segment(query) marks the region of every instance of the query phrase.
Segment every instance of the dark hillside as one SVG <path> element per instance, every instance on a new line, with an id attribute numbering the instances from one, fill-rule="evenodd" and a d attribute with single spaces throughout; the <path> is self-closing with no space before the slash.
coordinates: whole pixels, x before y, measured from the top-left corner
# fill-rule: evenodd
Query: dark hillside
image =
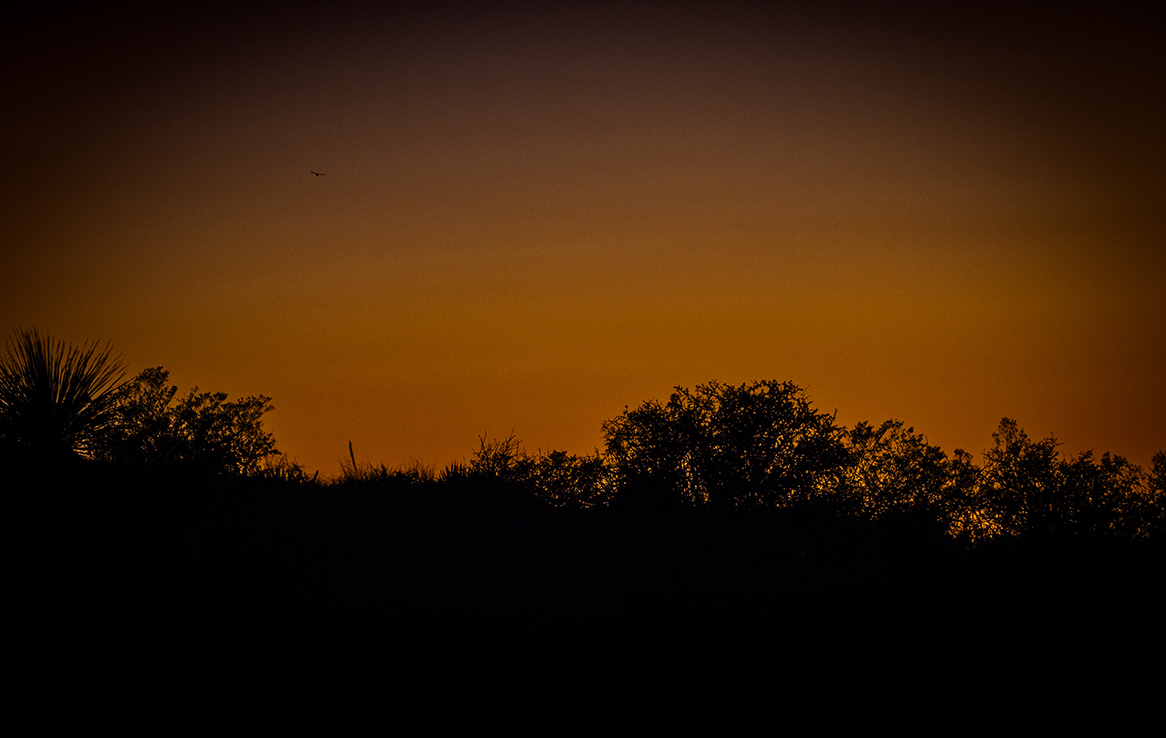
<path id="1" fill-rule="evenodd" d="M 1162 657 L 1162 605 L 1157 599 L 1164 555 L 1160 542 L 998 540 L 968 550 L 927 522 L 905 516 L 872 522 L 843 517 L 824 503 L 748 512 L 678 507 L 650 512 L 635 504 L 569 510 L 548 506 L 520 485 L 469 477 L 441 481 L 398 478 L 324 486 L 257 478 L 182 478 L 82 463 L 10 477 L 9 499 L 18 502 L 17 556 L 29 669 L 51 670 L 51 664 L 136 664 L 139 670 L 210 682 L 257 670 L 271 678 L 331 674 L 333 680 L 407 680 L 410 689 L 523 689 L 553 699 L 608 692 L 638 704 L 737 705 L 741 709 L 783 704 L 791 720 L 829 719 L 952 709 L 970 697 L 1012 699 L 1036 685 L 1063 695 L 1137 699 L 1154 685 L 1140 678 L 1140 664 Z"/>

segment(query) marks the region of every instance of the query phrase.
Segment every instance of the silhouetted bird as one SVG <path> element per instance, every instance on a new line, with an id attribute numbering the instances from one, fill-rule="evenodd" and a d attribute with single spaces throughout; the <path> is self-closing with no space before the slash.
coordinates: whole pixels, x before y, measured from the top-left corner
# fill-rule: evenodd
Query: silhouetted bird
<path id="1" fill-rule="evenodd" d="M 314 170 L 310 170 L 310 174 L 311 173 L 318 177 L 319 176 L 324 176 L 324 173 L 315 172 Z"/>

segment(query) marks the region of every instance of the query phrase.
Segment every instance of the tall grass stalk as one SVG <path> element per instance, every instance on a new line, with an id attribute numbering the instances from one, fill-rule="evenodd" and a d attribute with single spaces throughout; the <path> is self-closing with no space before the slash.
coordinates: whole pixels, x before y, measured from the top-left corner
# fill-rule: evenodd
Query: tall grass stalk
<path id="1" fill-rule="evenodd" d="M 338 484 L 381 482 L 388 482 L 412 484 L 421 484 L 435 481 L 437 476 L 432 466 L 427 466 L 415 461 L 408 465 L 396 467 L 390 467 L 384 464 L 358 463 L 355 458 L 352 442 L 349 440 L 349 460 L 341 462 L 341 472 L 333 481 Z"/>

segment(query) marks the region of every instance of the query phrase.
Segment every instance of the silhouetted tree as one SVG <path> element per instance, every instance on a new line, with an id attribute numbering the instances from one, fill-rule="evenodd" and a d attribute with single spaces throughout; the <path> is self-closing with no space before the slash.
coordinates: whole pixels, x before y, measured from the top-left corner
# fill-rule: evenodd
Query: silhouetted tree
<path id="1" fill-rule="evenodd" d="M 159 367 L 144 370 L 133 379 L 121 386 L 114 396 L 112 406 L 112 422 L 108 424 L 96 450 L 96 456 L 100 459 L 135 465 L 143 465 L 172 459 L 177 453 L 177 443 L 172 427 L 171 403 L 177 391 L 177 386 L 167 386 L 168 372 Z"/>
<path id="2" fill-rule="evenodd" d="M 1166 481 L 1166 454 L 1159 452 L 1153 456 L 1149 473 L 1120 456 L 1105 453 L 1097 466 L 1098 499 L 1091 500 L 1093 505 L 1088 511 L 1096 521 L 1095 525 L 1101 532 L 1127 539 L 1140 539 L 1162 534 L 1166 517 L 1166 492 L 1163 488 Z"/>
<path id="3" fill-rule="evenodd" d="M 1144 486 L 1142 470 L 1122 457 L 1104 453 L 1100 462 L 1094 461 L 1092 451 L 1085 451 L 1075 458 L 1063 461 L 1060 468 L 1061 488 L 1055 509 L 1059 529 L 1067 533 L 1092 536 L 1121 535 L 1136 537 L 1142 511 L 1138 504 Z"/>
<path id="4" fill-rule="evenodd" d="M 846 474 L 849 493 L 856 496 L 865 514 L 876 519 L 890 514 L 931 513 L 939 519 L 946 519 L 948 514 L 945 503 L 945 487 L 948 481 L 948 459 L 940 448 L 929 444 L 910 427 L 904 428 L 903 421 L 887 420 L 877 430 L 863 421 L 844 436 L 852 458 Z"/>
<path id="5" fill-rule="evenodd" d="M 1151 466 L 1146 482 L 1145 496 L 1143 506 L 1145 512 L 1142 517 L 1145 529 L 1139 532 L 1145 536 L 1166 534 L 1166 452 L 1159 451 L 1152 457 Z"/>
<path id="6" fill-rule="evenodd" d="M 677 394 L 666 406 L 655 400 L 647 401 L 641 406 L 603 424 L 606 455 L 612 465 L 619 496 L 625 499 L 635 495 L 652 504 L 698 503 L 706 501 L 705 490 L 700 488 L 698 476 L 694 468 L 698 463 L 694 457 L 697 434 L 691 412 L 682 407 Z"/>
<path id="7" fill-rule="evenodd" d="M 0 442 L 18 452 L 48 458 L 59 458 L 78 454 L 89 455 L 94 443 L 110 422 L 113 397 L 125 370 L 119 359 L 111 357 L 111 346 L 98 350 L 97 344 L 74 347 L 40 334 L 36 328 L 27 329 L 19 328 L 6 344 L 6 355 L 0 358 Z"/>
<path id="8" fill-rule="evenodd" d="M 970 452 L 956 448 L 952 457 L 945 465 L 945 480 L 941 499 L 949 521 L 949 534 L 971 546 L 993 536 L 999 531 L 994 519 L 981 507 L 978 492 L 982 469 L 973 462 Z"/>
<path id="9" fill-rule="evenodd" d="M 665 405 L 653 400 L 603 424 L 606 452 L 621 496 L 628 494 L 647 494 L 663 502 L 731 507 L 778 506 L 836 491 L 848 456 L 842 437 L 844 431 L 835 425 L 833 416 L 816 411 L 802 389 L 791 383 L 768 380 L 733 387 L 715 382 L 698 386 L 694 392 L 678 387 Z"/>
<path id="10" fill-rule="evenodd" d="M 264 459 L 277 453 L 273 436 L 262 428 L 262 416 L 273 408 L 268 397 L 258 396 L 228 402 L 226 393 L 199 393 L 197 387 L 176 401 L 177 386 L 168 386 L 169 373 L 159 367 L 145 370 L 117 391 L 112 408 L 112 418 L 96 450 L 96 457 L 104 460 L 128 464 L 191 468 L 213 473 L 252 474 L 260 471 Z"/>
<path id="11" fill-rule="evenodd" d="M 1027 530 L 1046 531 L 1053 530 L 1064 516 L 1061 507 L 1058 462 L 1057 442 L 1051 438 L 1036 442 L 1030 440 L 1014 419 L 1003 418 L 996 433 L 993 434 L 994 447 L 986 451 L 977 496 L 980 507 L 1002 534 L 1017 535 Z"/>

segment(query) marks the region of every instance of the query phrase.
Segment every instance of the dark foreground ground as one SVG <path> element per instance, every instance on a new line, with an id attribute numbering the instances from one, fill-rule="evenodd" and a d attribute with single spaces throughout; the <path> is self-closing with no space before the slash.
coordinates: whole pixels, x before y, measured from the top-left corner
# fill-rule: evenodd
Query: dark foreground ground
<path id="1" fill-rule="evenodd" d="M 942 725 L 1125 720 L 1155 709 L 1164 685 L 1163 547 L 1160 543 L 1012 540 L 966 550 L 920 523 L 902 519 L 879 526 L 846 523 L 824 508 L 729 516 L 624 506 L 576 511 L 552 510 L 504 486 L 492 484 L 299 486 L 260 480 L 195 480 L 84 469 L 48 470 L 11 478 L 14 592 L 11 663 L 29 695 L 157 695 L 201 705 L 233 700 L 254 705 L 272 691 L 318 700 L 331 693 L 396 710 L 430 710 L 433 722 L 467 718 L 547 721 L 548 730 L 599 715 L 620 715 L 645 729 L 700 720 L 728 732 L 875 723 Z"/>

